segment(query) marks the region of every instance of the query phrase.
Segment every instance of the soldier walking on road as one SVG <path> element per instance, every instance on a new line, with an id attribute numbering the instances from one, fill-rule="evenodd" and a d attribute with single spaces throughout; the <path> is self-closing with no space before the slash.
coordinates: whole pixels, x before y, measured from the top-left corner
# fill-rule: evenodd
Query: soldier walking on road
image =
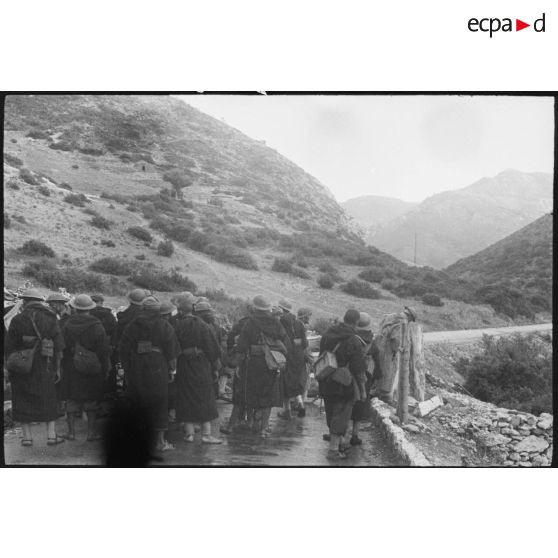
<path id="1" fill-rule="evenodd" d="M 214 382 L 217 378 L 220 355 L 220 349 L 211 328 L 200 318 L 192 314 L 195 299 L 191 293 L 184 293 L 175 299 L 179 312 L 175 318 L 175 329 L 180 348 L 178 359 L 176 382 L 177 393 L 176 412 L 177 421 L 184 423 L 185 431 L 185 441 L 190 443 L 194 442 L 195 432 L 195 424 L 201 424 L 202 442 L 208 444 L 219 444 L 223 441 L 211 435 L 211 421 L 218 419 L 218 414 L 215 396 Z"/>
<path id="2" fill-rule="evenodd" d="M 168 321 L 160 317 L 160 303 L 152 296 L 143 299 L 141 313 L 124 330 L 119 348 L 121 361 L 125 371 L 127 380 L 126 396 L 131 400 L 135 408 L 145 413 L 152 430 L 156 432 L 156 450 L 161 451 L 171 450 L 175 448 L 165 440 L 165 433 L 168 428 L 168 384 L 172 379 L 176 371 L 177 341 L 172 327 Z"/>
<path id="3" fill-rule="evenodd" d="M 55 386 L 60 377 L 60 363 L 64 343 L 56 314 L 42 302 L 43 297 L 37 289 L 28 289 L 21 296 L 23 303 L 23 310 L 11 320 L 5 341 L 6 367 L 8 371 L 12 388 L 12 414 L 14 420 L 22 423 L 23 436 L 22 445 L 30 447 L 33 443 L 31 428 L 31 422 L 45 422 L 47 427 L 47 445 L 54 445 L 64 442 L 64 438 L 56 434 L 55 421 L 58 417 L 58 400 Z M 24 351 L 30 349 L 29 358 L 24 358 Z M 21 364 L 24 359 L 29 366 Z"/>
<path id="4" fill-rule="evenodd" d="M 244 356 L 243 371 L 245 380 L 246 402 L 247 407 L 256 409 L 259 414 L 257 429 L 261 437 L 265 438 L 268 434 L 269 420 L 272 407 L 282 407 L 282 394 L 280 372 L 280 368 L 273 367 L 266 359 L 266 353 L 272 348 L 286 357 L 290 343 L 289 339 L 282 325 L 271 313 L 272 309 L 271 304 L 262 296 L 256 296 L 253 300 L 253 313 L 247 321 L 239 337 L 237 351 Z"/>
<path id="5" fill-rule="evenodd" d="M 108 374 L 110 366 L 110 345 L 101 322 L 89 312 L 96 306 L 93 301 L 88 295 L 82 294 L 77 296 L 72 300 L 71 305 L 75 311 L 63 326 L 64 344 L 65 344 L 62 362 L 62 384 L 61 389 L 64 399 L 67 400 L 66 409 L 68 427 L 67 440 L 75 440 L 75 418 L 81 416 L 84 410 L 87 416 L 88 430 L 87 441 L 93 441 L 101 438 L 96 429 L 96 420 L 105 380 Z"/>

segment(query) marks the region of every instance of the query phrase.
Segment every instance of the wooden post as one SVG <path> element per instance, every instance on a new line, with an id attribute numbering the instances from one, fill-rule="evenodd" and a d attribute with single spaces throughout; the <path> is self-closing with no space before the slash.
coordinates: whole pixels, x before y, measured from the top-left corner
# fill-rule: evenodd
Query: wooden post
<path id="1" fill-rule="evenodd" d="M 408 408 L 409 386 L 409 361 L 410 355 L 408 337 L 408 325 L 406 319 L 402 327 L 402 350 L 400 356 L 400 358 L 398 392 L 398 404 L 397 415 L 402 425 L 408 421 Z"/>

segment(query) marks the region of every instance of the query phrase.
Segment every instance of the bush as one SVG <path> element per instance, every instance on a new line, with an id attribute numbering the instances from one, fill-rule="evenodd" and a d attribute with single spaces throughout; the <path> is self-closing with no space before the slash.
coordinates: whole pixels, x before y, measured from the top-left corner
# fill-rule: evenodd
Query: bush
<path id="1" fill-rule="evenodd" d="M 335 283 L 334 280 L 331 275 L 327 274 L 322 274 L 318 277 L 317 282 L 320 287 L 326 289 L 332 289 Z"/>
<path id="2" fill-rule="evenodd" d="M 54 150 L 68 151 L 72 151 L 74 149 L 73 148 L 72 144 L 66 141 L 60 141 L 56 142 L 52 142 L 48 147 Z"/>
<path id="3" fill-rule="evenodd" d="M 220 248 L 217 252 L 216 259 L 223 262 L 228 263 L 240 268 L 254 270 L 258 270 L 258 266 L 256 261 L 250 253 L 242 249 L 231 246 L 226 246 Z"/>
<path id="4" fill-rule="evenodd" d="M 427 293 L 422 296 L 422 302 L 427 305 L 431 306 L 440 307 L 444 305 L 444 304 L 440 297 L 437 295 L 433 293 Z"/>
<path id="5" fill-rule="evenodd" d="M 338 270 L 333 265 L 328 262 L 324 262 L 326 263 L 320 264 L 319 268 L 318 268 L 320 272 L 332 274 L 338 274 Z"/>
<path id="6" fill-rule="evenodd" d="M 4 214 L 3 226 L 5 229 L 9 229 L 11 226 L 11 221 L 9 216 L 5 211 Z"/>
<path id="7" fill-rule="evenodd" d="M 138 254 L 140 255 L 136 255 L 135 257 L 137 260 L 144 261 L 146 260 L 146 256 L 142 254 Z"/>
<path id="8" fill-rule="evenodd" d="M 466 378 L 465 388 L 477 398 L 504 407 L 511 408 L 537 415 L 543 412 L 552 413 L 552 356 L 551 345 L 533 335 L 524 336 L 517 334 L 512 336 L 495 338 L 484 335 L 483 342 L 483 354 L 474 356 L 471 360 L 462 358 L 456 365 L 456 370 Z"/>
<path id="9" fill-rule="evenodd" d="M 360 298 L 375 299 L 381 298 L 379 291 L 372 287 L 368 282 L 356 279 L 352 279 L 352 280 L 342 285 L 342 290 L 347 293 Z"/>
<path id="10" fill-rule="evenodd" d="M 68 292 L 102 292 L 104 287 L 103 281 L 100 276 L 79 269 L 74 266 L 66 266 L 62 268 L 58 268 L 55 263 L 50 260 L 45 259 L 38 261 L 30 262 L 23 267 L 22 272 L 23 276 L 34 278 L 40 283 L 52 290 L 56 290 L 60 287 L 64 287 Z"/>
<path id="11" fill-rule="evenodd" d="M 75 169 L 79 169 L 79 165 L 75 164 L 71 166 L 73 167 L 71 168 Z"/>
<path id="12" fill-rule="evenodd" d="M 140 226 L 134 226 L 127 229 L 127 232 L 132 236 L 142 241 L 147 242 L 151 242 L 153 237 L 150 232 L 146 229 Z"/>
<path id="13" fill-rule="evenodd" d="M 102 239 L 101 241 L 101 245 L 111 248 L 113 248 L 116 246 L 114 242 L 112 240 L 108 240 Z"/>
<path id="14" fill-rule="evenodd" d="M 166 257 L 170 257 L 173 255 L 174 251 L 174 246 L 171 240 L 167 240 L 165 241 L 161 241 L 158 246 L 157 251 L 158 255 L 160 255 Z"/>
<path id="15" fill-rule="evenodd" d="M 41 185 L 37 188 L 37 190 L 38 192 L 43 195 L 47 197 L 50 197 L 51 193 L 49 188 L 47 186 Z"/>
<path id="16" fill-rule="evenodd" d="M 10 141 L 15 144 L 16 144 L 18 143 L 16 138 L 12 138 Z"/>
<path id="17" fill-rule="evenodd" d="M 394 280 L 386 278 L 381 281 L 381 287 L 386 290 L 390 291 L 394 291 L 395 287 L 396 289 L 397 284 Z"/>
<path id="18" fill-rule="evenodd" d="M 81 153 L 94 156 L 99 156 L 104 154 L 104 150 L 102 149 L 97 148 L 89 146 L 85 146 L 77 150 L 81 152 Z"/>
<path id="19" fill-rule="evenodd" d="M 77 207 L 84 207 L 86 203 L 91 203 L 89 199 L 83 194 L 79 193 L 80 194 L 67 194 L 64 198 L 64 202 L 68 203 Z"/>
<path id="20" fill-rule="evenodd" d="M 87 214 L 93 216 L 99 216 L 99 213 L 95 210 L 92 208 L 88 207 L 84 209 L 81 211 L 85 214 Z"/>
<path id="21" fill-rule="evenodd" d="M 31 129 L 25 136 L 34 139 L 50 139 L 50 135 L 45 131 L 44 131 L 37 129 Z"/>
<path id="22" fill-rule="evenodd" d="M 304 279 L 310 279 L 311 277 L 312 276 L 303 269 L 295 266 L 293 266 L 291 270 L 291 274 L 294 276 Z"/>
<path id="23" fill-rule="evenodd" d="M 380 283 L 384 276 L 383 272 L 375 268 L 371 268 L 364 270 L 358 274 L 358 277 L 367 281 L 374 283 Z"/>
<path id="24" fill-rule="evenodd" d="M 73 189 L 71 185 L 70 186 L 67 182 L 63 182 L 59 184 L 59 187 L 66 190 L 72 191 Z"/>
<path id="25" fill-rule="evenodd" d="M 15 214 L 11 216 L 14 220 L 22 224 L 27 224 L 27 222 L 24 216 L 16 214 Z"/>
<path id="26" fill-rule="evenodd" d="M 16 167 L 18 168 L 23 166 L 23 161 L 16 156 L 6 152 L 4 152 L 4 162 L 5 162 L 11 166 Z"/>
<path id="27" fill-rule="evenodd" d="M 34 186 L 39 185 L 40 182 L 38 178 L 34 175 L 26 168 L 21 168 L 19 173 L 19 177 L 26 183 Z"/>
<path id="28" fill-rule="evenodd" d="M 19 252 L 28 256 L 34 256 L 32 257 L 40 256 L 50 258 L 54 258 L 56 255 L 52 248 L 40 241 L 36 240 L 28 240 L 19 248 Z"/>
<path id="29" fill-rule="evenodd" d="M 535 313 L 527 298 L 521 291 L 505 285 L 497 284 L 492 285 L 487 285 L 476 290 L 475 297 L 482 302 L 491 305 L 495 311 L 506 315 L 512 318 L 519 316 L 523 316 L 532 319 Z"/>
<path id="30" fill-rule="evenodd" d="M 409 297 L 422 296 L 428 292 L 429 288 L 423 284 L 411 281 L 404 281 L 397 286 L 394 291 L 399 297 Z"/>
<path id="31" fill-rule="evenodd" d="M 6 182 L 7 187 L 14 190 L 20 190 L 20 187 L 16 179 L 12 178 Z"/>
<path id="32" fill-rule="evenodd" d="M 92 271 L 114 275 L 127 275 L 132 272 L 132 267 L 128 262 L 115 258 L 110 257 L 106 257 L 98 260 L 92 263 L 89 267 Z"/>
<path id="33" fill-rule="evenodd" d="M 130 276 L 130 280 L 139 287 L 162 292 L 185 291 L 195 292 L 197 288 L 196 284 L 194 283 L 185 276 L 183 276 L 176 271 L 167 272 L 153 267 L 146 266 L 137 270 Z"/>
<path id="34" fill-rule="evenodd" d="M 216 197 L 212 197 L 208 199 L 208 204 L 215 206 L 219 208 L 223 208 L 224 206 L 224 201 L 220 198 Z"/>
<path id="35" fill-rule="evenodd" d="M 99 215 L 95 215 L 89 222 L 91 225 L 97 228 L 104 230 L 109 230 L 111 227 L 112 223 L 113 222 Z"/>
<path id="36" fill-rule="evenodd" d="M 276 257 L 271 268 L 272 271 L 284 273 L 290 273 L 293 267 L 291 262 L 285 258 Z"/>
<path id="37" fill-rule="evenodd" d="M 295 254 L 291 259 L 292 263 L 297 265 L 302 268 L 306 268 L 305 269 L 309 267 L 309 264 L 307 260 L 304 256 L 300 254 Z"/>

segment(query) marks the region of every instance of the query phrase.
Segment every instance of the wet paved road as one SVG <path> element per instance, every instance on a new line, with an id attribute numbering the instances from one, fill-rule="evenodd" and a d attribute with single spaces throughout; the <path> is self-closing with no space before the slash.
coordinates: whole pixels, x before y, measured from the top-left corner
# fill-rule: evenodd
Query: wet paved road
<path id="1" fill-rule="evenodd" d="M 370 424 L 365 424 L 361 432 L 363 446 L 351 448 L 347 459 L 331 463 L 327 458 L 327 442 L 322 441 L 322 434 L 326 432 L 325 417 L 317 405 L 307 403 L 307 416 L 303 419 L 295 418 L 288 422 L 276 417 L 278 409 L 273 409 L 271 425 L 273 431 L 267 439 L 262 440 L 256 435 L 242 430 L 223 437 L 224 443 L 218 447 L 202 444 L 198 433 L 194 444 L 187 444 L 182 439 L 183 435 L 177 430 L 170 430 L 167 437 L 175 446 L 175 450 L 162 454 L 163 461 L 155 465 L 232 466 L 337 466 L 377 466 L 381 467 L 401 465 L 396 456 L 389 450 L 377 428 Z M 17 428 L 5 431 L 5 459 L 7 464 L 74 465 L 101 465 L 103 461 L 101 443 L 85 441 L 86 421 L 81 419 L 77 425 L 77 440 L 50 447 L 46 447 L 46 434 L 44 425 L 33 425 L 34 446 L 29 448 L 20 446 L 21 429 Z M 220 417 L 229 417 L 231 405 L 220 404 Z M 64 421 L 59 420 L 58 433 L 66 432 Z M 219 426 L 215 424 L 214 429 L 216 434 Z"/>

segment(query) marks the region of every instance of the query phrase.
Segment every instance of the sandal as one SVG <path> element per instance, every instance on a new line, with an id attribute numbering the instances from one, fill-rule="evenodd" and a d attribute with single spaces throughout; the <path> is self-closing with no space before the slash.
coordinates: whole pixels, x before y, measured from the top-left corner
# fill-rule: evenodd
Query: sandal
<path id="1" fill-rule="evenodd" d="M 221 439 L 216 438 L 212 436 L 202 436 L 202 443 L 209 444 L 221 444 L 223 443 Z"/>
<path id="2" fill-rule="evenodd" d="M 193 434 L 189 434 L 184 437 L 184 441 L 188 443 L 193 443 L 194 441 L 194 436 Z"/>
<path id="3" fill-rule="evenodd" d="M 169 442 L 165 441 L 163 445 L 159 446 L 157 446 L 156 450 L 161 452 L 174 450 L 175 449 L 174 445 L 170 444 Z"/>
<path id="4" fill-rule="evenodd" d="M 21 441 L 21 445 L 27 447 L 32 446 L 33 444 L 33 440 L 31 439 L 22 439 Z"/>
<path id="5" fill-rule="evenodd" d="M 55 438 L 48 438 L 47 441 L 47 445 L 49 445 L 50 446 L 59 444 L 65 442 L 65 438 L 57 435 Z"/>

